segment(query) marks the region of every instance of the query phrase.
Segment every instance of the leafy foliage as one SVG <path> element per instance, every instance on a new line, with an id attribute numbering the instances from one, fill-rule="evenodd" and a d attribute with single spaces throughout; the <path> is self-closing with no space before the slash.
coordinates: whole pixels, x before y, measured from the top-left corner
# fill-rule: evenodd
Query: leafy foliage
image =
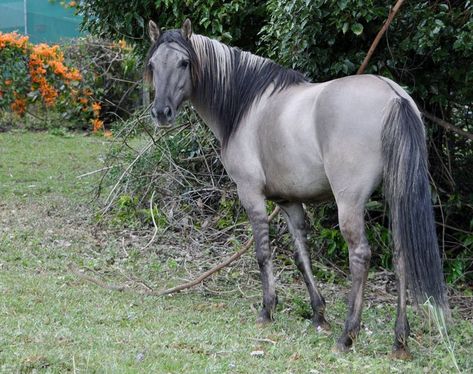
<path id="1" fill-rule="evenodd" d="M 77 68 L 65 65 L 63 54 L 58 45 L 52 46 L 45 44 L 34 45 L 28 42 L 28 37 L 13 33 L 4 34 L 0 32 L 0 63 L 2 67 L 0 74 L 0 110 L 10 110 L 21 116 L 27 111 L 27 107 L 37 105 L 41 109 L 55 108 L 70 113 L 91 113 L 95 118 L 96 111 L 91 107 L 88 98 L 85 103 L 80 100 L 86 98 L 89 91 L 82 84 L 82 76 Z M 87 114 L 82 117 L 89 117 Z"/>
<path id="2" fill-rule="evenodd" d="M 369 64 L 367 72 L 390 77 L 401 84 L 411 93 L 421 109 L 448 121 L 463 130 L 473 133 L 473 72 L 471 68 L 473 57 L 473 5 L 471 1 L 405 2 L 379 45 Z M 287 66 L 303 71 L 316 81 L 323 81 L 355 73 L 394 3 L 390 0 L 344 0 L 329 2 L 322 0 L 292 0 L 288 2 L 280 0 L 269 0 L 267 4 L 269 18 L 267 24 L 262 28 L 260 52 Z M 431 170 L 439 235 L 445 252 L 446 267 L 450 281 L 471 279 L 471 271 L 473 267 L 473 252 L 470 241 L 473 236 L 470 220 L 473 213 L 473 176 L 470 169 L 473 159 L 473 148 L 470 141 L 427 121 Z M 390 259 L 386 258 L 381 262 L 388 263 Z M 378 237 L 383 237 L 382 232 L 378 231 Z"/>
<path id="3" fill-rule="evenodd" d="M 175 2 L 168 0 L 142 0 L 131 3 L 112 1 L 95 0 L 81 3 L 78 9 L 85 16 L 83 26 L 90 31 L 106 37 L 124 37 L 137 43 L 142 51 L 148 44 L 145 27 L 148 19 L 156 20 L 163 28 L 178 28 L 186 17 L 191 17 L 195 31 L 271 58 L 285 66 L 302 71 L 315 81 L 323 81 L 355 73 L 393 5 L 393 0 L 340 0 L 336 1 L 314 0 L 269 0 L 250 3 L 245 0 L 230 2 L 205 0 L 201 2 Z M 449 122 L 466 132 L 473 132 L 473 72 L 470 65 L 473 58 L 473 5 L 471 1 L 405 2 L 370 61 L 367 72 L 390 77 L 405 87 L 413 96 L 421 109 Z M 473 159 L 471 141 L 426 120 L 432 179 L 432 190 L 439 236 L 445 256 L 445 267 L 452 282 L 470 281 L 473 268 L 473 236 L 471 218 L 473 211 L 473 175 L 470 170 Z M 332 259 L 339 259 L 342 250 L 347 251 L 340 236 L 331 231 L 337 230 L 336 211 L 330 210 L 325 221 L 316 214 L 310 215 L 318 236 L 313 243 L 315 247 L 322 248 L 321 254 Z M 391 256 L 388 250 L 389 237 L 385 213 L 378 193 L 371 203 L 382 206 L 370 211 L 374 218 L 369 221 L 368 235 L 383 251 L 375 253 L 377 265 L 390 266 Z M 212 210 L 221 213 L 221 226 L 232 226 L 228 200 L 224 205 L 212 205 Z M 178 165 L 195 170 L 195 162 Z M 142 191 L 150 191 L 147 185 Z M 185 143 L 185 150 L 191 143 Z"/>
<path id="4" fill-rule="evenodd" d="M 154 20 L 163 29 L 180 28 L 185 18 L 191 18 L 199 32 L 219 39 L 225 42 L 230 42 L 243 48 L 251 49 L 255 46 L 256 36 L 264 19 L 265 13 L 264 1 L 237 0 L 233 1 L 218 1 L 210 0 L 198 1 L 144 0 L 129 2 L 125 2 L 117 0 L 93 0 L 78 3 L 78 12 L 83 15 L 83 28 L 96 35 L 109 38 L 123 37 L 139 45 L 143 51 L 149 44 L 145 26 L 149 20 Z"/>
<path id="5" fill-rule="evenodd" d="M 92 88 L 93 96 L 101 105 L 101 119 L 106 123 L 110 123 L 119 119 L 127 119 L 141 104 L 141 74 L 139 66 L 140 57 L 133 46 L 122 39 L 115 42 L 91 37 L 76 39 L 75 41 L 64 46 L 65 59 L 75 66 L 80 70 L 84 84 Z"/>

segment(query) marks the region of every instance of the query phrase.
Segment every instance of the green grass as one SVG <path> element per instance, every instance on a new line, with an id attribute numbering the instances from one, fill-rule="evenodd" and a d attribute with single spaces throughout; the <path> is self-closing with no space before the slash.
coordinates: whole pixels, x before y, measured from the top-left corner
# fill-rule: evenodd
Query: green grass
<path id="1" fill-rule="evenodd" d="M 327 313 L 335 333 L 329 336 L 317 334 L 307 320 L 300 317 L 307 308 L 305 302 L 306 296 L 299 285 L 291 284 L 282 290 L 275 323 L 264 327 L 255 326 L 256 312 L 252 306 L 260 301 L 259 284 L 251 279 L 248 286 L 239 291 L 222 283 L 224 278 L 216 278 L 211 285 L 220 293 L 211 293 L 201 288 L 186 293 L 160 298 L 110 291 L 80 280 L 68 271 L 67 265 L 71 262 L 105 273 L 119 269 L 132 271 L 160 286 L 179 283 L 180 272 L 165 254 L 142 254 L 131 246 L 127 250 L 130 256 L 115 262 L 111 261 L 123 252 L 121 231 L 94 227 L 89 192 L 97 180 L 95 176 L 77 179 L 77 175 L 102 167 L 101 156 L 109 144 L 100 138 L 71 135 L 59 137 L 44 133 L 0 133 L 0 372 L 155 373 L 326 373 L 454 372 L 453 362 L 435 326 L 423 321 L 410 309 L 412 333 L 410 345 L 415 360 L 408 362 L 397 361 L 389 358 L 393 334 L 395 307 L 394 303 L 367 302 L 363 317 L 364 324 L 354 351 L 342 356 L 331 352 L 336 338 L 341 331 L 346 308 L 344 300 L 347 289 L 332 285 L 322 285 L 328 301 Z M 451 344 L 460 369 L 465 372 L 473 372 L 472 342 L 473 328 L 471 323 L 456 318 L 450 329 Z M 255 351 L 264 351 L 262 356 L 251 355 Z M 248 253 L 246 258 L 256 267 Z M 233 270 L 238 272 L 238 263 Z"/>

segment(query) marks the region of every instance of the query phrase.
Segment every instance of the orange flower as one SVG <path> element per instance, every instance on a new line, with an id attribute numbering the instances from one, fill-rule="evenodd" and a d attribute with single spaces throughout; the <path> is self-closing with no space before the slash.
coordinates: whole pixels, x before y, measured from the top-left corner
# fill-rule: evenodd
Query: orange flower
<path id="1" fill-rule="evenodd" d="M 63 76 L 66 74 L 67 70 L 67 69 L 63 64 L 62 62 L 57 60 L 54 60 L 49 62 L 49 66 L 53 69 L 54 74 Z"/>
<path id="2" fill-rule="evenodd" d="M 81 97 L 80 96 L 79 101 L 81 104 L 86 105 L 88 103 L 88 99 L 85 97 Z"/>
<path id="3" fill-rule="evenodd" d="M 92 105 L 92 109 L 94 113 L 94 116 L 97 117 L 99 116 L 101 108 L 101 104 L 97 102 L 94 102 Z"/>
<path id="4" fill-rule="evenodd" d="M 64 77 L 65 78 L 71 81 L 79 81 L 82 79 L 82 75 L 80 73 L 77 69 L 68 69 L 70 70 L 66 70 L 63 75 Z"/>
<path id="5" fill-rule="evenodd" d="M 122 39 L 118 41 L 118 44 L 121 49 L 125 49 L 127 46 L 126 41 L 123 39 Z"/>
<path id="6" fill-rule="evenodd" d="M 71 1 L 68 3 L 69 7 L 76 7 L 77 4 L 76 1 Z"/>
<path id="7" fill-rule="evenodd" d="M 26 49 L 27 46 L 28 36 L 21 36 L 15 32 L 5 34 L 0 32 L 0 49 L 5 47 L 8 45 L 23 49 Z"/>
<path id="8" fill-rule="evenodd" d="M 104 133 L 104 137 L 108 138 L 112 138 L 113 137 L 113 133 L 109 130 L 105 130 Z"/>
<path id="9" fill-rule="evenodd" d="M 102 121 L 98 119 L 92 119 L 91 122 L 93 126 L 93 131 L 94 133 L 102 129 L 103 127 L 103 121 Z"/>
<path id="10" fill-rule="evenodd" d="M 16 98 L 12 104 L 11 103 L 11 108 L 13 111 L 21 116 L 22 115 L 26 112 L 26 100 L 21 98 Z"/>
<path id="11" fill-rule="evenodd" d="M 38 88 L 40 92 L 43 97 L 46 106 L 50 107 L 54 105 L 57 97 L 58 93 L 54 87 L 47 83 L 45 83 Z"/>

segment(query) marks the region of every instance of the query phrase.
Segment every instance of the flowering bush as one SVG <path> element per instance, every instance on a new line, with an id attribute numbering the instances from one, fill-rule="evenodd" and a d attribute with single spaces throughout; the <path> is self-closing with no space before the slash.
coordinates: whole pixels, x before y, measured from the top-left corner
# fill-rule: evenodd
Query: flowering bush
<path id="1" fill-rule="evenodd" d="M 65 44 L 62 48 L 65 60 L 79 69 L 82 75 L 82 84 L 94 88 L 93 93 L 95 100 L 101 103 L 100 119 L 108 123 L 129 118 L 142 103 L 142 69 L 140 65 L 142 58 L 141 54 L 131 45 L 122 40 L 114 42 L 89 36 L 84 38 L 75 39 L 73 43 Z"/>
<path id="2" fill-rule="evenodd" d="M 66 119 L 74 118 L 78 123 L 91 123 L 93 132 L 96 132 L 103 129 L 103 122 L 100 118 L 101 104 L 93 98 L 92 88 L 83 83 L 82 76 L 78 69 L 68 66 L 64 61 L 64 56 L 58 45 L 50 46 L 44 43 L 35 45 L 29 43 L 27 36 L 22 36 L 16 33 L 0 33 L 0 109 L 14 112 L 17 116 L 22 116 L 31 108 L 36 114 L 41 111 L 47 111 L 54 108 L 58 112 Z"/>

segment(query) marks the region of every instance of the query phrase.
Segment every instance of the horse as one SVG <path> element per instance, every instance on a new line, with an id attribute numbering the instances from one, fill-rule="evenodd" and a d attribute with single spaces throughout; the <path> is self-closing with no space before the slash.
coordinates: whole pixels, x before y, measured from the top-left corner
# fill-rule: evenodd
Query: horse
<path id="1" fill-rule="evenodd" d="M 317 287 L 312 271 L 303 203 L 318 202 L 333 198 L 337 204 L 339 227 L 349 249 L 349 265 L 352 284 L 348 299 L 348 312 L 342 333 L 333 349 L 338 352 L 350 351 L 360 329 L 363 295 L 368 273 L 371 251 L 365 232 L 364 207 L 373 191 L 383 181 L 385 198 L 390 209 L 390 224 L 393 238 L 394 258 L 398 287 L 398 305 L 392 354 L 398 358 L 410 358 L 407 342 L 410 332 L 406 311 L 407 283 L 416 304 L 431 300 L 439 312 L 448 311 L 446 292 L 429 188 L 426 140 L 422 119 L 414 101 L 398 84 L 384 77 L 372 75 L 355 75 L 320 83 L 311 83 L 303 74 L 283 67 L 270 60 L 194 33 L 189 18 L 180 28 L 162 32 L 154 21 L 150 21 L 148 27 L 151 44 L 144 66 L 144 79 L 154 86 L 155 96 L 151 106 L 151 115 L 157 127 L 173 124 L 182 102 L 190 102 L 221 144 L 221 159 L 228 174 L 236 184 L 239 198 L 248 215 L 253 230 L 256 256 L 260 271 L 263 293 L 262 307 L 257 323 L 272 322 L 277 300 L 269 240 L 265 200 L 275 201 L 281 209 L 294 240 L 294 259 L 307 287 L 313 313 L 312 322 L 317 331 L 330 331 L 330 325 L 325 317 L 326 302 Z"/>

